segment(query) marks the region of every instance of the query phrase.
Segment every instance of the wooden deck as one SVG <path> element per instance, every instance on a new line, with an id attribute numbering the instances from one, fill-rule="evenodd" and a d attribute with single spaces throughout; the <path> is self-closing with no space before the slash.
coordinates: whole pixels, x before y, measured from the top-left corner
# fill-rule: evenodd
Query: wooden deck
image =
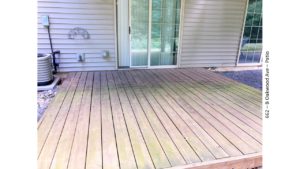
<path id="1" fill-rule="evenodd" d="M 262 165 L 262 136 L 261 91 L 257 90 L 201 68 L 190 68 L 186 69 L 128 70 L 91 72 L 83 72 L 69 73 L 63 83 L 54 99 L 38 124 L 38 169 L 118 169 L 129 169 L 138 168 L 142 169 L 159 168 L 201 168 L 234 169 L 258 167 Z"/>

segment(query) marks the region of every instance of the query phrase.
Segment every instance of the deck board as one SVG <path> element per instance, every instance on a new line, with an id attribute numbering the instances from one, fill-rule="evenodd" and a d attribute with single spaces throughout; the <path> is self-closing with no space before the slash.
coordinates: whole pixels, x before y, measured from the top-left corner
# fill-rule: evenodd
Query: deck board
<path id="1" fill-rule="evenodd" d="M 237 132 L 241 132 L 238 134 L 245 134 L 239 130 L 239 129 L 235 127 L 235 129 L 237 130 L 233 130 L 232 131 L 230 127 L 234 127 L 234 123 L 228 123 L 225 119 L 225 118 L 220 121 L 221 120 L 218 120 L 219 117 L 217 113 L 213 114 L 203 106 L 203 103 L 199 101 L 197 97 L 179 85 L 177 84 L 169 85 L 168 83 L 169 90 L 172 90 L 184 100 L 188 103 L 205 119 L 215 127 L 218 131 L 222 131 L 222 134 L 225 135 L 227 139 L 234 143 L 235 146 L 241 151 L 246 154 L 255 152 L 255 150 L 245 142 L 249 137 L 247 135 L 243 135 L 247 137 L 245 138 L 240 138 L 237 133 Z M 164 72 L 165 71 L 161 71 L 159 75 L 160 75 L 162 80 L 169 79 L 171 78 L 171 76 L 167 76 Z M 250 139 L 251 142 L 254 141 Z M 152 72 L 155 70 L 151 70 Z"/>
<path id="2" fill-rule="evenodd" d="M 65 83 L 60 87 L 60 91 L 49 106 L 45 112 L 45 115 L 41 118 L 39 123 L 38 126 L 38 136 L 39 134 L 38 141 L 38 156 L 39 156 L 46 140 L 55 120 L 61 109 L 61 104 L 66 103 L 68 99 L 64 99 L 68 96 L 68 97 L 71 97 L 75 90 L 77 83 L 72 81 L 77 80 L 75 79 L 77 78 L 72 78 L 76 75 L 74 73 L 70 73 L 69 75 L 69 79 L 65 81 Z"/>
<path id="3" fill-rule="evenodd" d="M 62 131 L 59 142 L 57 146 L 55 154 L 52 161 L 50 169 L 51 168 L 60 168 L 64 169 L 68 168 L 68 164 L 71 150 L 72 150 L 73 140 L 76 129 L 77 122 L 79 110 L 81 105 L 83 90 L 85 86 L 86 78 L 86 74 L 82 73 L 80 77 L 74 81 L 74 86 L 77 85 L 77 88 L 74 96 L 71 104 L 69 109 L 68 116 L 64 125 L 63 131 Z"/>
<path id="4" fill-rule="evenodd" d="M 237 102 L 244 107 L 253 110 L 253 112 L 257 112 L 257 109 L 261 109 L 261 99 L 259 99 L 260 96 L 253 94 L 248 94 L 248 89 L 245 90 L 245 88 L 238 85 L 234 85 L 227 82 L 227 83 L 222 80 L 218 79 L 221 77 L 219 76 L 212 78 L 206 74 L 202 72 L 200 73 L 201 77 L 206 79 L 210 80 L 211 83 L 209 84 L 214 84 L 219 86 L 221 86 L 217 88 L 221 90 L 217 91 L 222 95 L 224 96 L 228 95 L 229 96 L 233 99 L 234 102 Z M 194 72 L 189 71 L 189 75 L 191 75 L 195 78 L 199 78 L 199 75 Z M 212 88 L 212 86 L 207 86 L 210 88 Z M 244 104 L 246 103 L 251 103 L 249 104 Z M 213 81 L 210 79 L 214 79 Z"/>
<path id="5" fill-rule="evenodd" d="M 157 90 L 161 97 L 165 99 L 163 101 L 159 101 L 161 105 L 166 105 L 167 103 L 173 108 L 175 113 L 177 113 L 177 118 L 175 115 L 175 118 L 182 119 L 185 123 L 198 137 L 205 145 L 215 157 L 216 158 L 223 158 L 228 156 L 220 146 L 196 123 L 182 107 L 178 104 L 176 102 L 166 91 L 161 88 L 157 87 L 153 89 L 156 90 Z M 156 79 L 151 79 L 154 81 L 156 81 Z"/>
<path id="6" fill-rule="evenodd" d="M 119 96 L 119 100 L 125 120 L 132 147 L 137 167 L 140 168 L 154 168 L 154 166 L 151 158 L 145 143 L 135 119 L 131 106 L 128 100 L 123 88 L 118 87 L 121 83 L 120 79 L 119 78 L 116 73 L 118 72 L 112 72 L 115 83 L 114 87 L 116 87 L 117 95 Z M 166 158 L 164 160 L 160 157 L 154 156 L 155 161 L 157 167 L 162 168 L 169 167 L 169 164 Z M 127 167 L 123 167 L 121 168 L 125 168 Z"/>
<path id="7" fill-rule="evenodd" d="M 210 94 L 206 94 L 204 90 L 199 91 L 188 84 L 186 88 L 199 98 L 195 100 L 199 100 L 201 104 L 204 107 L 210 112 L 215 112 L 216 116 L 219 112 L 221 114 L 233 123 L 235 124 L 243 130 L 247 132 L 258 141 L 261 143 L 260 136 L 261 136 L 261 132 L 259 132 L 261 127 L 240 113 L 235 111 L 224 109 L 220 106 L 211 106 L 218 103 L 217 102 L 216 97 L 211 97 L 211 92 Z"/>
<path id="8" fill-rule="evenodd" d="M 71 83 L 72 80 L 75 75 L 74 71 L 73 73 L 69 73 L 67 77 L 64 81 L 64 82 L 60 87 L 60 89 L 56 96 L 52 101 L 51 103 L 45 111 L 45 115 L 41 117 L 41 118 L 38 123 L 38 129 L 42 126 L 44 126 L 44 128 L 50 129 L 48 125 L 53 123 L 54 120 L 69 90 Z M 50 116 L 51 117 L 47 117 L 45 123 L 44 120 L 46 116 Z M 47 113 L 47 112 L 51 112 L 52 113 Z M 46 129 L 41 129 L 44 130 Z"/>
<path id="9" fill-rule="evenodd" d="M 109 94 L 106 76 L 106 72 L 101 72 L 101 104 L 102 124 L 102 143 L 103 147 L 102 151 L 103 165 L 103 169 L 118 169 L 119 167 L 119 163 L 117 145 L 115 135 L 116 137 L 112 114 L 111 106 L 111 102 Z"/>
<path id="10" fill-rule="evenodd" d="M 182 69 L 132 70 L 69 73 L 49 107 L 38 124 L 38 169 L 92 169 L 101 168 L 106 169 L 149 168 L 179 168 L 194 167 L 205 168 L 209 167 L 214 168 L 225 165 L 231 168 L 252 168 L 256 165 L 261 165 L 262 131 L 261 98 L 261 91 L 201 68 L 188 68 Z"/>
<path id="11" fill-rule="evenodd" d="M 219 85 L 219 82 L 217 78 L 212 78 L 215 79 L 215 82 L 212 82 L 207 84 L 203 82 L 200 81 L 207 78 L 209 81 L 209 77 L 205 77 L 206 75 L 200 76 L 201 78 L 200 77 L 199 79 L 199 74 L 194 74 L 191 72 L 187 72 L 184 70 L 178 70 L 178 72 L 183 73 L 185 77 L 187 77 L 191 78 L 194 83 L 190 83 L 191 85 L 200 87 L 214 95 L 217 95 L 216 99 L 222 99 L 224 102 L 231 103 L 228 105 L 235 106 L 235 108 L 239 109 L 239 111 L 243 111 L 241 110 L 247 111 L 252 114 L 261 118 L 261 111 L 258 107 L 255 111 L 250 111 L 246 108 L 242 106 L 234 100 L 236 99 L 240 100 L 240 98 L 235 97 L 234 99 L 232 96 L 224 94 L 224 92 L 215 92 L 223 88 L 225 87 L 223 86 L 216 88 L 212 87 L 212 84 Z M 199 82 L 197 83 L 195 85 L 195 82 Z M 258 121 L 261 123 L 261 120 Z M 231 93 L 235 93 L 235 94 L 237 93 L 233 92 Z M 251 103 L 247 102 L 250 104 L 253 104 Z M 230 87 L 233 88 L 235 87 Z M 231 104 L 234 103 L 236 104 Z M 236 86 L 235 84 L 234 86 Z"/>
<path id="12" fill-rule="evenodd" d="M 55 123 L 51 129 L 51 132 L 48 137 L 39 157 L 39 164 L 40 168 L 49 168 L 51 164 L 51 166 L 58 166 L 62 168 L 67 168 L 69 156 L 71 149 L 73 141 L 74 134 L 77 122 L 77 115 L 79 111 L 82 98 L 82 95 L 86 80 L 86 73 L 84 72 L 81 74 L 77 72 L 76 79 L 72 85 L 75 88 L 69 92 L 66 101 L 64 102 L 60 111 L 60 114 Z M 45 161 L 45 157 L 50 159 Z"/>
<path id="13" fill-rule="evenodd" d="M 95 72 L 94 75 L 93 87 L 92 94 L 91 110 L 89 128 L 88 140 L 87 151 L 86 167 L 87 169 L 98 168 L 102 168 L 102 135 L 101 133 L 102 129 L 101 110 L 101 106 L 100 79 L 100 72 Z"/>
<path id="14" fill-rule="evenodd" d="M 82 99 L 78 117 L 77 122 L 75 134 L 69 161 L 68 168 L 77 169 L 84 169 L 85 167 L 85 160 L 81 159 L 86 159 L 86 155 L 88 139 L 89 125 L 90 114 L 91 98 L 93 79 L 93 72 L 88 72 L 86 83 L 82 97 Z"/>
<path id="15" fill-rule="evenodd" d="M 147 92 L 151 94 L 163 110 L 160 114 L 160 116 L 165 115 L 165 118 L 171 121 L 176 127 L 179 131 L 181 135 L 185 138 L 187 142 L 195 152 L 201 160 L 205 161 L 206 160 L 210 160 L 215 159 L 213 155 L 211 153 L 205 146 L 196 136 L 183 120 L 178 115 L 176 112 L 176 107 L 174 107 L 168 104 L 155 89 L 155 87 L 153 86 L 148 86 L 148 89 L 146 89 Z M 146 83 L 151 84 L 153 84 L 153 81 L 146 81 Z M 146 75 L 144 79 L 145 81 L 146 79 Z"/>
<path id="16" fill-rule="evenodd" d="M 137 83 L 144 84 L 146 84 L 145 88 L 143 88 L 142 92 L 154 111 L 154 112 L 168 133 L 185 159 L 188 163 L 192 163 L 200 160 L 196 153 L 192 148 L 185 140 L 185 139 L 181 133 L 172 122 L 165 113 L 163 109 L 159 104 L 157 101 L 147 89 L 147 84 L 141 80 L 143 79 L 135 75 L 137 74 L 132 74 L 134 79 L 137 79 Z M 131 71 L 131 73 L 136 73 L 133 71 Z"/>
<path id="17" fill-rule="evenodd" d="M 157 160 L 160 159 L 162 151 L 165 153 L 168 159 L 172 166 L 187 164 L 183 158 L 176 147 L 172 140 L 167 133 L 150 108 L 150 106 L 145 100 L 142 95 L 139 95 L 140 93 L 139 89 L 135 89 L 131 86 L 132 87 L 126 87 L 125 90 L 129 100 L 132 106 L 132 108 L 139 123 L 144 135 L 145 141 L 148 147 L 152 147 L 149 150 L 150 154 L 155 157 L 158 156 Z M 134 81 L 126 81 L 131 78 L 127 76 L 120 71 L 119 75 L 121 79 L 125 82 L 131 83 Z"/>
<path id="18" fill-rule="evenodd" d="M 116 139 L 118 151 L 120 166 L 120 168 L 136 168 L 136 161 L 135 157 L 133 153 L 131 141 L 129 137 L 128 129 L 125 121 L 119 98 L 116 88 L 114 84 L 114 80 L 110 71 L 106 72 L 108 84 L 109 94 L 111 102 L 111 106 L 116 135 Z"/>

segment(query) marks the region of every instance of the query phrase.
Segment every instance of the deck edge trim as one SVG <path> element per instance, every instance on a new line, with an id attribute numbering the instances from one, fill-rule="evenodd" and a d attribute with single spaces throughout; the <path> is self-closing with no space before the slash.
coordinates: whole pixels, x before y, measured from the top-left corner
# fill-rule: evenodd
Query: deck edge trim
<path id="1" fill-rule="evenodd" d="M 233 157 L 220 159 L 216 160 L 203 162 L 195 163 L 179 166 L 178 166 L 167 168 L 165 169 L 218 169 L 218 168 L 227 166 L 230 167 L 238 166 L 240 167 L 242 166 L 248 168 L 253 168 L 262 166 L 262 154 L 260 151 L 259 153 L 255 153 L 246 155 Z"/>

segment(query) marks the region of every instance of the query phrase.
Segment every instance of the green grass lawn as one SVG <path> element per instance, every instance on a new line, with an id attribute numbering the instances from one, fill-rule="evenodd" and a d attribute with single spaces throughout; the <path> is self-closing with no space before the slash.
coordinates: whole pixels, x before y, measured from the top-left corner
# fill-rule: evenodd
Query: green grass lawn
<path id="1" fill-rule="evenodd" d="M 248 43 L 244 45 L 241 50 L 242 51 L 246 52 L 247 51 L 261 51 L 262 49 L 262 43 Z"/>

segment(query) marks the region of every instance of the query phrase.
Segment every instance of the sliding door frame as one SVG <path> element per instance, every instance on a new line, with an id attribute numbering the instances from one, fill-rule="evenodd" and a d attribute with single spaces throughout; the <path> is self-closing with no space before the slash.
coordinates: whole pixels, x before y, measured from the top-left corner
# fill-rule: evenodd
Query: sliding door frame
<path id="1" fill-rule="evenodd" d="M 152 0 L 149 0 L 148 3 L 149 3 L 148 7 L 149 5 L 148 14 L 149 12 L 148 19 L 148 35 L 147 54 L 147 65 L 139 66 L 133 66 L 132 64 L 131 45 L 131 32 L 129 35 L 129 48 L 130 64 L 130 68 L 146 68 L 150 69 L 169 68 L 175 68 L 179 67 L 179 62 L 181 51 L 181 46 L 183 26 L 183 20 L 184 8 L 185 0 L 180 0 L 180 11 L 179 28 L 178 47 L 177 51 L 176 60 L 176 64 L 174 65 L 161 65 L 151 66 L 151 42 L 152 22 Z M 127 0 L 129 1 L 128 4 L 129 4 L 128 9 L 129 12 L 128 13 L 129 27 L 131 28 L 131 1 L 133 0 Z"/>

